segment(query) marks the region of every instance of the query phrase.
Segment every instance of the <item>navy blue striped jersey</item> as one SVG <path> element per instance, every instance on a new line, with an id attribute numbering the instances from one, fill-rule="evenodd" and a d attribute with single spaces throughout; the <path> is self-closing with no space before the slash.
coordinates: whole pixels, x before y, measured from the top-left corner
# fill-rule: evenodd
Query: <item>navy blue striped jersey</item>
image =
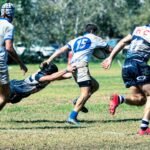
<path id="1" fill-rule="evenodd" d="M 135 28 L 132 34 L 132 40 L 128 51 L 127 52 L 127 58 L 133 57 L 136 58 L 141 58 L 141 60 L 143 60 L 148 61 L 148 60 L 150 57 L 150 25 L 146 25 L 144 26 L 140 26 Z"/>

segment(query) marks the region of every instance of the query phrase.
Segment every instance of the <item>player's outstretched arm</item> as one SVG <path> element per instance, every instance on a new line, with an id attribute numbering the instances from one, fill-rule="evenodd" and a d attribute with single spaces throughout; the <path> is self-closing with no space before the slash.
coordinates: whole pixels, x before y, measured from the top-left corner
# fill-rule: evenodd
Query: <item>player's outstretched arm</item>
<path id="1" fill-rule="evenodd" d="M 28 71 L 27 67 L 26 67 L 19 57 L 14 49 L 12 40 L 6 40 L 5 43 L 5 47 L 9 54 L 20 66 L 21 70 L 23 70 L 24 74 Z"/>
<path id="2" fill-rule="evenodd" d="M 39 79 L 40 82 L 51 81 L 63 79 L 65 79 L 65 77 L 63 77 L 63 75 L 70 72 L 70 73 L 75 71 L 76 69 L 76 67 L 68 66 L 67 69 L 62 70 L 57 72 L 50 75 L 48 75 L 44 76 Z"/>
<path id="3" fill-rule="evenodd" d="M 46 62 L 48 64 L 53 61 L 56 57 L 60 56 L 60 55 L 68 50 L 68 47 L 66 46 L 61 47 L 59 50 L 58 50 L 53 53 L 48 59 L 41 63 L 41 68 Z"/>
<path id="4" fill-rule="evenodd" d="M 121 40 L 119 42 L 114 48 L 110 54 L 109 57 L 106 58 L 102 63 L 102 67 L 106 69 L 109 69 L 111 66 L 113 60 L 118 53 L 122 50 L 124 46 L 128 44 L 132 39 L 132 35 L 130 34 L 129 34 Z"/>

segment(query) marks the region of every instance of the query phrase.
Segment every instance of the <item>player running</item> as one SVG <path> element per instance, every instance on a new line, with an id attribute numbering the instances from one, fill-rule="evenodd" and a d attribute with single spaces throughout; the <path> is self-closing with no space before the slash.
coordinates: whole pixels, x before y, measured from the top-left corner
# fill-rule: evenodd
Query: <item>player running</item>
<path id="1" fill-rule="evenodd" d="M 73 72 L 75 69 L 75 67 L 68 66 L 68 68 L 60 71 L 59 72 L 57 66 L 54 64 L 50 63 L 45 65 L 39 70 L 35 73 L 23 80 L 11 80 L 10 83 L 11 94 L 8 102 L 13 103 L 13 104 L 16 103 L 20 102 L 22 99 L 27 97 L 30 96 L 30 95 L 38 92 L 45 88 L 51 82 L 55 80 L 67 79 L 71 77 L 71 76 L 66 73 Z"/>
<path id="2" fill-rule="evenodd" d="M 91 76 L 89 69 L 88 64 L 95 48 L 101 48 L 107 50 L 105 51 L 109 51 L 109 47 L 105 41 L 101 38 L 97 36 L 96 35 L 96 34 L 98 30 L 97 26 L 94 24 L 87 24 L 85 30 L 85 34 L 74 39 L 69 42 L 64 46 L 54 53 L 49 59 L 42 63 L 48 63 L 50 62 L 61 54 L 67 51 L 72 50 L 72 54 L 73 54 L 70 64 L 71 66 L 75 66 L 77 69 L 73 74 L 74 78 L 78 85 L 80 89 L 80 95 L 75 103 L 74 109 L 71 112 L 67 120 L 67 122 L 72 124 L 79 125 L 77 118 L 79 112 L 83 107 L 92 94 L 97 91 L 99 87 L 99 83 Z"/>
<path id="3" fill-rule="evenodd" d="M 113 50 L 108 58 L 103 61 L 102 66 L 106 69 L 110 68 L 110 67 L 115 56 L 118 52 L 122 50 L 124 46 L 130 43 L 130 46 L 128 52 L 127 50 L 127 55 L 124 64 L 122 68 L 122 77 L 126 87 L 130 89 L 130 96 L 126 96 L 118 95 L 117 94 L 113 95 L 112 96 L 109 109 L 111 114 L 114 115 L 117 107 L 121 104 L 125 102 L 126 104 L 133 105 L 141 106 L 145 104 L 144 115 L 141 124 L 140 129 L 137 133 L 141 135 L 150 134 L 150 128 L 148 127 L 150 118 L 150 67 L 147 63 L 150 57 L 150 25 L 147 25 L 143 26 L 139 26 L 135 28 L 132 34 L 129 34 L 119 42 Z"/>
<path id="4" fill-rule="evenodd" d="M 16 62 L 19 63 L 20 67 L 24 72 L 24 73 L 27 72 L 27 68 L 26 67 L 19 58 L 15 51 L 13 47 L 13 40 L 14 32 L 13 34 L 14 28 L 14 27 L 11 23 L 13 19 L 14 15 L 14 8 L 13 4 L 9 3 L 5 3 L 4 5 L 3 3 L 1 10 L 0 27 L 0 110 L 4 107 L 7 102 L 10 93 L 9 82 L 8 68 L 7 63 L 7 53 L 9 53 Z"/>

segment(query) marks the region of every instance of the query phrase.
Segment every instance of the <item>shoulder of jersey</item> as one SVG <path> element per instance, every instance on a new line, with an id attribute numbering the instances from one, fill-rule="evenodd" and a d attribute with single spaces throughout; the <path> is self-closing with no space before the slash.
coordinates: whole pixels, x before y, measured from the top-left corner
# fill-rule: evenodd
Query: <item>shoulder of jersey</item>
<path id="1" fill-rule="evenodd" d="M 99 37 L 93 34 L 89 34 L 91 33 L 87 34 L 86 33 L 85 37 L 88 37 L 95 40 L 99 39 Z"/>
<path id="2" fill-rule="evenodd" d="M 3 20 L 5 24 L 8 24 L 6 25 L 13 28 L 14 27 L 13 24 L 12 24 L 6 20 Z"/>

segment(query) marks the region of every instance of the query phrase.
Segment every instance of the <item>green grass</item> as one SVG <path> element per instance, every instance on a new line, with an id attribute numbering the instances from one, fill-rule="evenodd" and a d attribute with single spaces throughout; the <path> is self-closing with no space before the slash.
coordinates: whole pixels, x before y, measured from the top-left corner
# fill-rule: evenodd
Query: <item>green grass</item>
<path id="1" fill-rule="evenodd" d="M 127 89 L 125 89 L 121 77 L 121 68 L 116 64 L 108 71 L 102 69 L 98 63 L 90 65 L 92 75 L 100 82 L 100 90 L 92 96 L 86 105 L 90 109 L 88 114 L 79 113 L 79 120 L 81 120 L 81 126 L 79 127 L 67 125 L 65 121 L 73 107 L 70 100 L 78 96 L 79 92 L 78 86 L 74 83 L 73 79 L 53 82 L 44 90 L 25 99 L 21 102 L 15 105 L 8 104 L 0 113 L 0 149 L 5 150 L 5 149 L 14 150 L 14 149 L 21 150 L 51 150 L 56 149 L 60 150 L 65 149 L 81 149 L 88 150 L 98 149 L 111 150 L 115 149 L 120 150 L 127 149 L 146 150 L 150 149 L 150 143 L 149 145 L 150 136 L 140 136 L 136 134 L 139 128 L 141 118 L 143 114 L 143 107 L 132 107 L 124 104 L 119 107 L 115 116 L 109 116 L 108 110 L 109 96 L 113 93 L 127 94 Z M 38 69 L 38 65 L 28 65 L 29 71 L 24 78 L 18 66 L 10 66 L 10 79 L 23 79 Z M 60 69 L 65 67 L 65 64 L 58 64 Z"/>

